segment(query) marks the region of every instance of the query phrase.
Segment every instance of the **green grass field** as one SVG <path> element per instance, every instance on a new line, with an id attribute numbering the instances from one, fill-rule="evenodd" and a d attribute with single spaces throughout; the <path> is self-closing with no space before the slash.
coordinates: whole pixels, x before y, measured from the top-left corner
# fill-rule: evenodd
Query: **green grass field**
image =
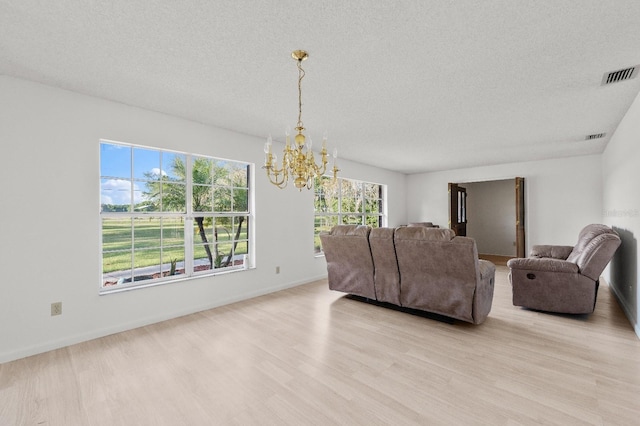
<path id="1" fill-rule="evenodd" d="M 165 265 L 165 270 L 172 261 L 181 262 L 185 261 L 184 244 L 184 224 L 181 218 L 160 219 L 156 217 L 133 219 L 133 226 L 130 218 L 122 219 L 107 218 L 103 219 L 102 235 L 103 245 L 103 274 L 132 269 L 132 248 L 134 263 L 133 268 L 138 268 L 161 265 Z M 233 231 L 223 223 L 216 226 L 218 233 L 217 247 L 218 253 L 227 256 L 233 248 Z M 194 253 L 194 259 L 207 259 L 204 243 L 195 224 L 193 229 Z M 248 247 L 246 225 L 245 220 L 234 254 L 239 255 L 248 253 Z M 215 242 L 213 227 L 210 223 L 206 228 L 207 242 L 213 254 L 215 251 Z"/>

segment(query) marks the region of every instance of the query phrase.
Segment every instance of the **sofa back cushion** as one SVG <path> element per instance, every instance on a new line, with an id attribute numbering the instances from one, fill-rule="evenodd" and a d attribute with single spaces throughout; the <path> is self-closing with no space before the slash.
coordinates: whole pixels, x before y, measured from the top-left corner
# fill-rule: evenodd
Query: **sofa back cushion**
<path id="1" fill-rule="evenodd" d="M 412 227 L 416 226 L 431 227 L 438 227 L 431 222 L 412 222 L 407 225 L 407 226 Z"/>
<path id="2" fill-rule="evenodd" d="M 412 227 L 406 227 L 395 230 L 395 244 L 401 281 L 401 293 L 400 297 L 402 306 L 429 311 L 466 321 L 473 322 L 473 303 L 476 286 L 479 281 L 479 271 L 477 250 L 475 240 L 465 237 L 455 237 L 453 230 L 440 228 Z"/>
<path id="3" fill-rule="evenodd" d="M 395 228 L 373 228 L 370 233 L 369 239 L 374 268 L 374 279 L 376 295 L 379 301 L 400 305 L 399 294 L 400 296 L 400 279 L 394 242 Z"/>
<path id="4" fill-rule="evenodd" d="M 376 299 L 374 283 L 374 268 L 369 243 L 370 227 L 361 225 L 337 225 L 328 233 L 321 233 L 320 237 L 327 264 L 329 289 L 374 299 Z"/>
<path id="5" fill-rule="evenodd" d="M 567 258 L 567 261 L 575 263 L 578 267 L 581 274 L 597 281 L 601 273 L 612 258 L 620 243 L 620 239 L 617 233 L 608 226 L 600 224 L 591 224 L 583 228 L 579 235 L 577 243 Z"/>

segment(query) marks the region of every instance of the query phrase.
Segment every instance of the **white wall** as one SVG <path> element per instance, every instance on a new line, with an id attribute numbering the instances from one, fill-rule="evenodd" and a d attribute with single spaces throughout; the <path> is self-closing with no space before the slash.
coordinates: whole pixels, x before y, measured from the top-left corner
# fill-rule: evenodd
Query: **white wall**
<path id="1" fill-rule="evenodd" d="M 460 183 L 490 180 L 511 179 L 517 176 L 525 177 L 525 201 L 526 253 L 534 244 L 574 244 L 582 227 L 591 223 L 602 223 L 602 196 L 601 159 L 599 155 L 507 164 L 411 175 L 407 179 L 407 213 L 409 222 L 424 221 L 431 221 L 444 227 L 448 227 L 448 182 Z"/>
<path id="2" fill-rule="evenodd" d="M 506 256 L 516 256 L 516 242 L 515 179 L 504 180 L 488 181 L 467 183 L 463 185 L 467 191 L 467 236 L 476 239 L 478 253 Z"/>
<path id="3" fill-rule="evenodd" d="M 0 296 L 0 363 L 55 348 L 308 282 L 326 275 L 326 261 L 313 257 L 313 191 L 299 192 L 291 187 L 281 191 L 270 184 L 262 173 L 263 140 L 174 117 L 0 75 L 0 139 L 3 143 L 3 160 L 0 169 L 0 219 L 2 292 Z M 100 138 L 240 160 L 256 163 L 255 195 L 256 268 L 252 270 L 100 296 L 99 171 L 99 142 Z M 388 184 L 389 226 L 406 223 L 406 175 L 341 160 L 341 176 Z M 63 315 L 50 317 L 50 303 L 63 302 Z M 280 266 L 282 273 L 275 275 L 275 266 Z"/>
<path id="4" fill-rule="evenodd" d="M 605 277 L 618 298 L 637 335 L 640 337 L 640 320 L 639 316 L 640 296 L 638 289 L 639 274 L 638 265 L 640 258 L 638 254 L 638 240 L 640 235 L 640 96 L 639 94 L 613 135 L 602 156 L 603 170 L 603 222 L 617 230 L 621 237 L 622 243 L 612 261 Z"/>

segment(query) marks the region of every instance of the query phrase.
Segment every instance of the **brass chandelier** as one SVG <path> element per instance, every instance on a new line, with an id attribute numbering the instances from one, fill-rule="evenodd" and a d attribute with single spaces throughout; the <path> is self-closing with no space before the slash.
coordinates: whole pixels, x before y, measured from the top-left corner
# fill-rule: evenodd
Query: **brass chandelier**
<path id="1" fill-rule="evenodd" d="M 294 50 L 291 55 L 297 62 L 298 74 L 298 120 L 295 129 L 297 133 L 294 138 L 295 145 L 291 146 L 289 130 L 285 132 L 286 140 L 281 167 L 277 163 L 277 156 L 272 153 L 272 139 L 270 135 L 264 147 L 265 157 L 264 168 L 271 183 L 282 189 L 287 186 L 290 177 L 300 192 L 303 188 L 312 189 L 314 178 L 323 176 L 327 169 L 328 158 L 326 144 L 327 138 L 325 133 L 322 144 L 320 165 L 316 164 L 312 147 L 312 141 L 309 136 L 308 144 L 303 133 L 305 129 L 301 119 L 302 109 L 301 92 L 301 83 L 305 73 L 301 65 L 308 57 L 308 53 L 303 50 Z M 336 164 L 337 154 L 337 149 L 333 150 L 333 180 L 337 178 L 338 169 Z"/>

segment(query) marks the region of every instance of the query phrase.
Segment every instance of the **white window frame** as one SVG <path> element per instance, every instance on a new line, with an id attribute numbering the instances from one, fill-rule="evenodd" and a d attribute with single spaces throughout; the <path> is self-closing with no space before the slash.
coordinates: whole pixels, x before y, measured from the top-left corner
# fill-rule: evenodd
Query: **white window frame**
<path id="1" fill-rule="evenodd" d="M 365 185 L 378 185 L 380 192 L 378 200 L 382 202 L 377 215 L 379 218 L 377 227 L 382 227 L 387 226 L 387 185 L 383 184 L 352 179 L 339 177 L 337 182 L 338 188 L 337 192 L 338 204 L 338 211 L 334 212 L 324 212 L 316 210 L 316 199 L 318 192 L 314 187 L 314 256 L 319 257 L 324 256 L 318 237 L 319 232 L 326 229 L 317 230 L 316 224 L 319 218 L 335 218 L 329 222 L 337 224 L 346 224 L 344 223 L 367 225 L 366 220 L 368 216 L 374 216 L 375 214 L 365 212 L 366 200 L 366 192 L 364 189 Z M 343 182 L 348 182 L 361 186 L 361 198 L 360 202 L 363 207 L 362 212 L 347 212 L 343 211 Z M 357 223 L 344 221 L 349 217 L 353 218 L 358 216 L 362 219 Z M 322 179 L 333 179 L 329 176 L 323 176 Z M 314 186 L 318 183 L 314 181 Z"/>
<path id="2" fill-rule="evenodd" d="M 185 212 L 135 211 L 132 195 L 130 211 L 123 212 L 103 211 L 102 196 L 100 203 L 100 288 L 99 293 L 104 294 L 188 280 L 199 277 L 212 276 L 245 270 L 253 267 L 254 261 L 255 234 L 253 230 L 254 218 L 253 213 L 254 209 L 253 182 L 255 165 L 247 162 L 159 148 L 101 139 L 99 142 L 102 150 L 103 143 L 132 149 L 130 182 L 132 192 L 136 181 L 133 172 L 133 151 L 137 148 L 184 156 L 186 165 L 185 200 Z M 183 223 L 184 253 L 184 260 L 181 266 L 185 273 L 135 281 L 136 270 L 133 259 L 135 247 L 134 232 L 134 221 L 141 218 L 148 219 L 158 218 L 159 220 L 180 218 Z M 247 190 L 247 211 L 217 211 L 212 207 L 212 211 L 193 211 L 193 162 L 195 157 L 218 162 L 228 162 L 247 167 L 246 186 L 222 185 L 211 184 L 211 188 L 228 189 L 231 194 L 235 190 Z M 213 246 L 238 244 L 246 245 L 246 253 L 239 256 L 230 255 L 231 266 L 202 270 L 196 270 L 194 259 L 195 246 L 203 244 L 194 241 L 196 217 L 208 218 L 212 223 L 211 229 L 212 233 L 217 218 L 231 218 L 233 223 L 240 217 L 244 217 L 246 237 L 237 240 L 230 234 L 228 240 L 220 242 L 212 240 L 208 241 L 208 245 Z M 132 219 L 132 240 L 131 247 L 132 259 L 131 270 L 116 271 L 120 273 L 130 272 L 130 281 L 106 286 L 103 262 L 105 252 L 103 241 L 103 219 Z M 100 191 L 103 180 L 111 178 L 126 180 L 121 177 L 103 176 L 100 172 Z M 160 265 L 154 265 L 149 268 L 160 268 L 160 273 L 166 271 L 167 263 Z M 162 240 L 157 247 L 161 251 L 166 248 Z M 161 237 L 164 229 L 161 227 L 160 233 Z M 102 167 L 102 158 L 99 163 Z"/>

